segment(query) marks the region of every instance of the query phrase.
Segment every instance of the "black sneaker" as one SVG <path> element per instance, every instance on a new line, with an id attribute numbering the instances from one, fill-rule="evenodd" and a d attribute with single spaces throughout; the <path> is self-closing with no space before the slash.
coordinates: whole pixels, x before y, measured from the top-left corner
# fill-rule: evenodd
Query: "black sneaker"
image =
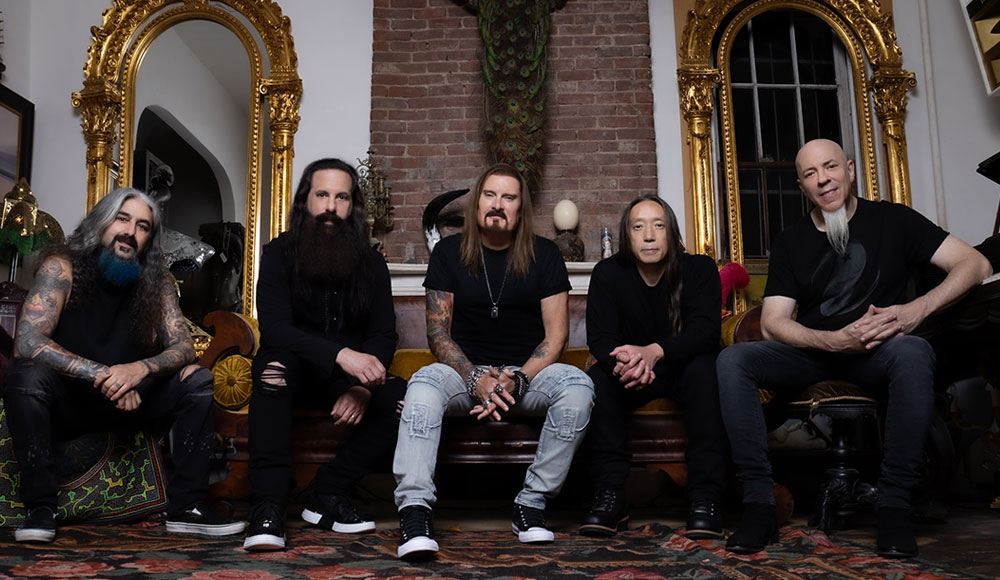
<path id="1" fill-rule="evenodd" d="M 722 537 L 722 515 L 719 505 L 713 501 L 704 499 L 692 500 L 689 510 L 685 534 L 686 538 L 698 540 L 707 539 L 717 539 Z"/>
<path id="2" fill-rule="evenodd" d="M 627 511 L 627 504 L 625 496 L 622 490 L 610 488 L 605 488 L 597 491 L 591 509 L 584 517 L 581 523 L 579 531 L 581 535 L 606 537 L 613 536 L 619 531 L 627 529 L 629 517 Z"/>
<path id="3" fill-rule="evenodd" d="M 285 512 L 284 508 L 273 503 L 264 501 L 254 504 L 251 508 L 249 517 L 250 523 L 244 543 L 244 549 L 250 551 L 273 551 L 285 549 Z"/>
<path id="4" fill-rule="evenodd" d="M 245 522 L 233 520 L 225 517 L 219 516 L 202 506 L 197 506 L 191 509 L 172 516 L 168 515 L 166 522 L 166 530 L 171 533 L 198 534 L 210 536 L 224 536 L 241 533 L 246 527 Z"/>
<path id="5" fill-rule="evenodd" d="M 554 534 L 546 526 L 544 510 L 521 505 L 515 504 L 513 513 L 512 524 L 512 531 L 517 535 L 520 542 L 525 543 L 535 543 L 550 542 L 554 541 Z"/>
<path id="6" fill-rule="evenodd" d="M 18 542 L 31 542 L 46 543 L 54 540 L 56 533 L 56 525 L 55 514 L 52 508 L 48 506 L 39 506 L 30 510 L 25 520 L 22 524 L 15 532 L 15 540 Z"/>
<path id="7" fill-rule="evenodd" d="M 360 513 L 357 507 L 348 497 L 340 495 L 326 495 L 313 493 L 308 504 L 301 514 L 302 519 L 311 524 L 340 533 L 349 534 L 371 532 L 375 530 L 375 523 Z"/>
<path id="8" fill-rule="evenodd" d="M 766 545 L 776 540 L 778 536 L 778 530 L 775 505 L 760 503 L 748 503 L 745 507 L 743 518 L 736 530 L 727 541 L 726 549 L 732 552 L 740 554 L 750 554 L 759 552 L 764 549 Z"/>
<path id="9" fill-rule="evenodd" d="M 879 508 L 877 512 L 878 521 L 877 550 L 878 555 L 887 558 L 906 558 L 915 557 L 918 553 L 918 548 L 915 538 L 913 527 L 911 510 L 907 508 Z"/>
<path id="10" fill-rule="evenodd" d="M 420 505 L 414 505 L 403 508 L 399 513 L 400 523 L 400 544 L 397 551 L 397 557 L 406 560 L 416 560 L 429 558 L 439 551 L 438 543 L 434 539 L 432 515 L 430 508 Z"/>

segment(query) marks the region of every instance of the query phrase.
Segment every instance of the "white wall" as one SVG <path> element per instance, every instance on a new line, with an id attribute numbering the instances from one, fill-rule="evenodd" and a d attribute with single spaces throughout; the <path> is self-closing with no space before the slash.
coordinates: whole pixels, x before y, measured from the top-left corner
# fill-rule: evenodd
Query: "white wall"
<path id="1" fill-rule="evenodd" d="M 162 119 L 188 141 L 209 163 L 217 177 L 222 200 L 223 220 L 246 223 L 246 193 L 247 143 L 249 128 L 247 110 L 251 78 L 249 56 L 242 62 L 235 62 L 231 65 L 245 71 L 247 92 L 243 101 L 237 103 L 177 34 L 172 31 L 166 31 L 154 40 L 143 59 L 136 82 L 134 132 L 138 127 L 139 115 L 148 107 L 161 107 L 173 117 Z M 232 42 L 243 48 L 238 38 L 220 25 L 214 25 L 212 34 L 217 34 L 217 42 Z M 177 87 L 185 85 L 186 89 L 178 92 Z M 173 167 L 175 174 L 184 168 Z"/>
<path id="2" fill-rule="evenodd" d="M 36 120 L 32 185 L 42 209 L 53 214 L 68 231 L 73 229 L 83 213 L 86 175 L 84 163 L 85 149 L 78 112 L 70 106 L 70 93 L 81 89 L 90 26 L 101 24 L 101 13 L 112 0 L 0 0 L 6 22 L 4 60 L 8 67 L 3 82 L 36 104 Z M 296 182 L 305 164 L 321 156 L 336 156 L 352 161 L 365 155 L 369 140 L 372 1 L 318 2 L 311 0 L 279 0 L 285 15 L 290 18 L 304 86 L 293 174 Z M 1000 187 L 975 173 L 977 163 L 1000 149 L 1000 99 L 986 98 L 957 0 L 926 0 L 928 17 L 934 36 L 930 46 L 941 147 L 944 216 L 949 230 L 974 244 L 991 233 Z M 684 211 L 677 88 L 673 8 L 670 2 L 651 0 L 649 8 L 653 59 L 654 118 L 658 145 L 659 192 L 682 217 Z M 918 0 L 895 0 L 895 21 L 906 68 L 917 74 L 919 86 L 910 94 L 907 128 L 915 207 L 936 222 L 929 120 Z"/>
<path id="3" fill-rule="evenodd" d="M 681 135 L 682 121 L 680 117 L 679 100 L 679 88 L 676 71 L 677 67 L 674 13 L 672 2 L 651 0 L 649 4 L 650 36 L 652 75 L 652 87 L 654 102 L 654 123 L 656 142 L 658 189 L 659 197 L 667 201 L 675 213 L 680 224 L 686 224 L 685 197 L 681 151 L 683 141 Z M 687 241 L 688 247 L 693 247 L 692 241 Z"/>
<path id="4" fill-rule="evenodd" d="M 916 209 L 957 236 L 974 245 L 991 235 L 1000 195 L 1000 186 L 977 173 L 976 168 L 979 162 L 1000 151 L 1000 98 L 988 98 L 976 60 L 960 3 L 956 0 L 894 0 L 893 11 L 898 42 L 903 54 L 903 67 L 916 74 L 918 85 L 909 94 L 906 125 L 913 204 Z M 943 202 L 940 211 L 935 197 L 935 166 L 932 154 L 932 125 L 936 114 Z M 934 31 L 928 35 L 921 35 L 921 12 L 927 13 L 924 29 Z M 936 107 L 930 111 L 928 105 L 932 90 Z"/>
<path id="5" fill-rule="evenodd" d="M 35 104 L 36 110 L 32 188 L 42 209 L 52 214 L 67 232 L 72 231 L 84 214 L 86 173 L 85 148 L 79 113 L 70 103 L 70 93 L 82 89 L 83 67 L 91 41 L 89 29 L 102 23 L 101 13 L 111 6 L 111 0 L 0 0 L 5 22 L 4 62 L 8 67 L 2 82 Z M 322 156 L 338 156 L 350 161 L 364 157 L 369 143 L 372 0 L 352 0 L 348 2 L 318 2 L 310 0 L 280 0 L 284 14 L 290 18 L 304 91 L 300 110 L 301 120 L 295 142 L 296 155 L 292 173 L 296 182 L 304 164 Z"/>

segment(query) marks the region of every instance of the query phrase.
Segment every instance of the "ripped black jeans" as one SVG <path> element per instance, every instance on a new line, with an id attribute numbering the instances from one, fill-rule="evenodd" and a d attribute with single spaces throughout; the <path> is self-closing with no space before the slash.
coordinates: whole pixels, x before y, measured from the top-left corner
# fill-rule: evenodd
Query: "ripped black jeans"
<path id="1" fill-rule="evenodd" d="M 248 422 L 249 475 L 255 504 L 264 501 L 286 507 L 294 483 L 292 479 L 292 430 L 294 405 L 305 406 L 329 412 L 339 396 L 352 387 L 347 376 L 337 367 L 332 377 L 320 379 L 320 372 L 290 351 L 272 348 L 262 350 L 255 355 L 252 369 L 253 383 Z M 373 389 L 368 406 L 359 424 L 351 430 L 349 438 L 333 459 L 318 468 L 312 491 L 326 495 L 345 495 L 350 493 L 357 482 L 388 458 L 395 446 L 399 420 L 399 402 L 405 397 L 406 383 L 398 377 L 387 375 L 385 383 Z"/>
<path id="2" fill-rule="evenodd" d="M 20 493 L 22 502 L 30 509 L 41 505 L 56 506 L 58 487 L 53 451 L 53 442 L 71 439 L 87 433 L 106 431 L 128 432 L 173 423 L 171 455 L 174 469 L 167 486 L 169 502 L 168 515 L 174 515 L 197 505 L 207 495 L 209 466 L 214 434 L 212 374 L 206 369 L 198 369 L 181 381 L 181 370 L 172 376 L 155 379 L 148 386 L 142 385 L 140 406 L 133 412 L 119 411 L 89 382 L 60 376 L 47 366 L 28 359 L 15 359 L 5 372 L 3 394 L 6 415 L 21 473 Z"/>

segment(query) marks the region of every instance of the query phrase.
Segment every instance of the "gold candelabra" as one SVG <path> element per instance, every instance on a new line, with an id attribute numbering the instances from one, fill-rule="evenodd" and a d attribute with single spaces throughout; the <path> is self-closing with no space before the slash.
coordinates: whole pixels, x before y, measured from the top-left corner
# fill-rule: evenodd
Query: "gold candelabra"
<path id="1" fill-rule="evenodd" d="M 374 237 L 377 231 L 388 231 L 393 224 L 390 188 L 386 184 L 385 174 L 380 161 L 375 155 L 374 150 L 368 150 L 365 161 L 359 160 L 358 172 L 359 176 L 359 184 L 365 199 L 366 220 L 368 228 L 369 241 L 376 250 L 382 251 L 383 242 Z"/>

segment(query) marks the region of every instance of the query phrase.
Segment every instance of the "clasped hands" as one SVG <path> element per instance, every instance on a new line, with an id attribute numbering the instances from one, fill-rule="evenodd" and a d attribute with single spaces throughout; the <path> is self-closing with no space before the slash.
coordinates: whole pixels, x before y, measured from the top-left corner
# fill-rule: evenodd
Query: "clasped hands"
<path id="1" fill-rule="evenodd" d="M 480 420 L 490 418 L 495 421 L 502 420 L 501 412 L 506 413 L 517 403 L 513 395 L 515 391 L 515 380 L 513 372 L 506 367 L 501 371 L 490 365 L 487 373 L 482 376 L 477 383 L 475 391 L 477 397 L 481 402 L 470 410 L 469 414 Z"/>
<path id="2" fill-rule="evenodd" d="M 894 337 L 910 333 L 923 321 L 926 316 L 919 300 L 913 302 L 885 307 L 877 307 L 872 304 L 861 318 L 841 329 L 842 340 L 840 350 L 844 352 L 864 352 L 872 350 Z"/>
<path id="3" fill-rule="evenodd" d="M 663 356 L 662 348 L 658 344 L 654 343 L 643 347 L 632 345 L 622 345 L 609 352 L 617 361 L 613 372 L 626 389 L 640 390 L 654 381 L 656 376 L 653 370 L 654 366 Z"/>
<path id="4" fill-rule="evenodd" d="M 133 390 L 150 372 L 143 362 L 132 362 L 132 363 L 113 365 L 98 373 L 94 381 L 94 387 L 99 390 L 104 397 L 113 403 L 117 409 L 125 411 L 133 411 L 138 408 L 141 403 L 141 398 L 138 392 Z"/>

